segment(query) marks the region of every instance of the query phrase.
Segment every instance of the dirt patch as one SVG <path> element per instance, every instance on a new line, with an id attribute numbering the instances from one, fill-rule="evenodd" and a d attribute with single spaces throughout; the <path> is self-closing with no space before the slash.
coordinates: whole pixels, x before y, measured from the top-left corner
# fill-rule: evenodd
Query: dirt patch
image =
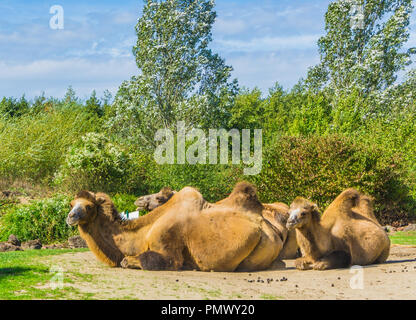
<path id="1" fill-rule="evenodd" d="M 322 271 L 299 271 L 294 269 L 294 260 L 286 260 L 286 269 L 281 270 L 246 273 L 213 273 L 191 272 L 156 272 L 110 268 L 98 262 L 91 252 L 72 253 L 51 257 L 48 263 L 60 267 L 69 272 L 74 272 L 84 275 L 83 280 L 70 284 L 76 289 L 83 293 L 90 294 L 93 299 L 153 299 L 157 300 L 178 299 L 318 299 L 416 299 L 416 247 L 393 246 L 388 262 L 382 265 L 368 266 L 363 269 L 364 289 L 351 289 L 351 282 L 356 273 L 351 273 L 349 269 Z"/>

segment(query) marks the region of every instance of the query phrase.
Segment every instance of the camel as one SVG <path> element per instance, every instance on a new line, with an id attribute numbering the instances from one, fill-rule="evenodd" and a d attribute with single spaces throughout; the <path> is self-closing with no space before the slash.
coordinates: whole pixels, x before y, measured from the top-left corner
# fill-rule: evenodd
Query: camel
<path id="1" fill-rule="evenodd" d="M 283 236 L 279 230 L 262 217 L 263 206 L 257 198 L 256 188 L 247 183 L 238 183 L 228 198 L 224 199 L 220 205 L 213 205 L 205 201 L 201 194 L 195 188 L 187 187 L 172 196 L 169 201 L 139 219 L 128 221 L 122 220 L 108 195 L 101 193 L 96 194 L 86 191 L 80 192 L 71 203 L 71 210 L 66 220 L 69 226 L 78 226 L 80 234 L 97 258 L 110 266 L 146 270 L 193 270 L 227 272 L 264 270 L 273 265 L 283 247 Z"/>
<path id="2" fill-rule="evenodd" d="M 296 198 L 290 207 L 290 217 L 287 223 L 288 229 L 295 229 L 298 243 L 303 257 L 296 259 L 295 265 L 298 270 L 307 270 L 311 269 L 320 270 L 343 268 L 353 265 L 367 265 L 385 262 L 389 256 L 390 246 L 390 240 L 386 233 L 377 220 L 373 212 L 372 201 L 369 197 L 353 189 L 348 189 L 337 197 L 321 216 L 317 205 L 301 197 Z"/>
<path id="3" fill-rule="evenodd" d="M 137 199 L 135 203 L 134 203 L 137 208 L 136 210 L 139 211 L 151 211 L 162 205 L 168 201 L 173 195 L 177 193 L 177 192 L 173 190 L 169 187 L 163 187 L 158 193 L 145 196 L 143 196 Z"/>
<path id="4" fill-rule="evenodd" d="M 287 259 L 294 259 L 298 257 L 298 252 L 299 248 L 296 239 L 296 230 L 287 230 L 286 224 L 289 217 L 289 206 L 283 203 L 277 202 L 272 204 L 263 204 L 264 210 L 263 208 L 262 215 L 264 219 L 265 219 L 280 231 L 283 236 L 284 242 L 284 246 L 279 256 L 280 260 Z M 144 210 L 149 211 L 156 209 L 167 202 L 173 195 L 178 193 L 169 187 L 163 187 L 158 193 L 142 196 L 137 199 L 135 203 L 138 211 Z M 222 201 L 215 203 L 215 205 L 221 205 Z"/>

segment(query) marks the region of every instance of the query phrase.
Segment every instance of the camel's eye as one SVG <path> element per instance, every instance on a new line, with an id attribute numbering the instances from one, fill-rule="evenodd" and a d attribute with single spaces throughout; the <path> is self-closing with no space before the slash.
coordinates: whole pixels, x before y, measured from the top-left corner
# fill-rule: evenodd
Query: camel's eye
<path id="1" fill-rule="evenodd" d="M 87 205 L 86 208 L 87 210 L 91 210 L 92 206 L 91 205 Z"/>
<path id="2" fill-rule="evenodd" d="M 301 215 L 303 217 L 307 216 L 306 215 L 306 212 L 302 212 Z"/>

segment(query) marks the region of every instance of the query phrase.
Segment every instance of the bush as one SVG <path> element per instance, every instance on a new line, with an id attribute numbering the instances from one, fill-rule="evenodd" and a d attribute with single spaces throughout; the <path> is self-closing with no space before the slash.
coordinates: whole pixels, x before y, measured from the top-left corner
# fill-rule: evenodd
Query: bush
<path id="1" fill-rule="evenodd" d="M 70 148 L 64 162 L 56 176 L 55 182 L 63 188 L 76 192 L 85 189 L 95 191 L 100 191 L 109 192 L 117 190 L 124 183 L 130 160 L 127 154 L 116 145 L 112 144 L 104 134 L 90 133 L 81 138 L 81 142 Z"/>
<path id="2" fill-rule="evenodd" d="M 152 161 L 147 167 L 146 175 L 147 175 L 146 181 L 148 188 L 148 193 L 154 193 L 158 192 L 164 187 L 169 187 L 178 191 L 187 186 L 191 186 L 197 188 L 207 201 L 214 202 L 218 201 L 228 196 L 234 187 L 242 178 L 242 170 L 239 166 L 216 165 L 177 165 L 159 165 Z"/>
<path id="3" fill-rule="evenodd" d="M 10 234 L 15 234 L 20 240 L 25 241 L 39 239 L 44 243 L 64 242 L 71 236 L 76 234 L 77 230 L 69 227 L 66 223 L 66 218 L 69 212 L 70 208 L 69 204 L 71 200 L 69 197 L 62 195 L 58 195 L 46 200 L 39 200 L 27 205 L 16 206 L 7 210 L 5 214 L 1 217 L 0 224 L 0 241 L 6 241 Z"/>
<path id="4" fill-rule="evenodd" d="M 412 209 L 416 208 L 415 203 L 408 195 L 408 188 L 402 178 L 405 174 L 402 167 L 402 157 L 398 154 L 389 157 L 379 145 L 367 145 L 344 136 L 333 135 L 325 137 L 289 137 L 279 138 L 266 149 L 262 174 L 251 179 L 257 184 L 262 201 L 267 202 L 282 201 L 289 204 L 299 195 L 317 202 L 323 210 L 344 190 L 351 187 L 355 188 L 375 198 L 376 216 L 383 222 L 390 222 L 406 218 Z"/>
<path id="5" fill-rule="evenodd" d="M 4 119 L 0 117 L 0 178 L 16 180 L 19 179 L 38 183 L 42 182 L 47 183 L 51 182 L 53 175 L 62 163 L 68 149 L 79 137 L 90 131 L 92 127 L 90 122 L 86 120 L 85 115 L 79 113 L 68 109 L 67 111 L 44 113 L 34 116 L 26 115 L 16 119 Z"/>
<path id="6" fill-rule="evenodd" d="M 136 206 L 134 204 L 138 197 L 134 195 L 124 194 L 118 194 L 120 193 L 116 194 L 112 197 L 112 200 L 115 206 L 119 212 L 123 212 L 127 210 L 130 212 L 132 212 L 136 210 Z"/>

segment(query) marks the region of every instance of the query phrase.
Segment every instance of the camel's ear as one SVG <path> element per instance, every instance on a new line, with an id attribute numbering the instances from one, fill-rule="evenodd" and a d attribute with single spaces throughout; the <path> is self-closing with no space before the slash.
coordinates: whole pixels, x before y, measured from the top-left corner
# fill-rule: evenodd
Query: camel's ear
<path id="1" fill-rule="evenodd" d="M 107 200 L 103 197 L 100 197 L 96 198 L 96 201 L 98 205 L 104 204 L 103 203 Z"/>
<path id="2" fill-rule="evenodd" d="M 321 213 L 318 205 L 317 204 L 313 204 L 312 209 L 312 213 L 313 213 L 312 215 L 314 220 L 318 222 L 320 221 L 321 217 Z"/>
<path id="3" fill-rule="evenodd" d="M 304 207 L 312 212 L 314 211 L 318 211 L 319 213 L 319 209 L 318 205 L 312 202 L 308 201 L 306 201 L 306 206 Z"/>

